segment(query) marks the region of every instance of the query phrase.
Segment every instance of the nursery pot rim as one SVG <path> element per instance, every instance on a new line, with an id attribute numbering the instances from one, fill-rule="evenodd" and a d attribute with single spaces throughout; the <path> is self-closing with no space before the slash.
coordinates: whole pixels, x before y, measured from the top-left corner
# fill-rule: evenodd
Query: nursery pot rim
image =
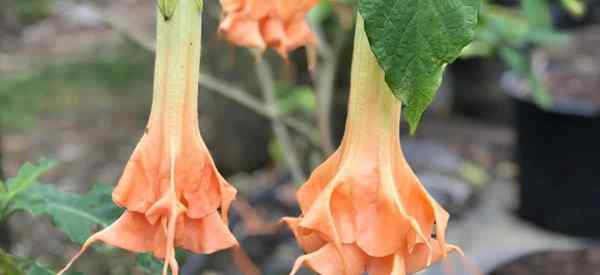
<path id="1" fill-rule="evenodd" d="M 562 97 L 553 97 L 551 106 L 547 107 L 543 107 L 535 103 L 533 99 L 531 90 L 528 85 L 528 82 L 521 77 L 516 73 L 512 71 L 508 71 L 503 74 L 501 81 L 502 90 L 507 95 L 515 100 L 532 105 L 544 112 L 554 113 L 558 114 L 583 117 L 588 118 L 592 118 L 600 116 L 600 105 L 582 100 Z"/>

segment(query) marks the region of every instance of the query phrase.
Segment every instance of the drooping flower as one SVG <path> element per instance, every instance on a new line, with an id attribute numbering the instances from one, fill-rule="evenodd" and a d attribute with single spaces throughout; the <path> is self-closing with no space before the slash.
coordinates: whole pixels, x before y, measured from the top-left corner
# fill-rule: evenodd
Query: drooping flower
<path id="1" fill-rule="evenodd" d="M 395 98 L 384 80 L 384 74 L 370 48 L 364 31 L 362 18 L 358 15 L 355 39 L 351 88 L 345 134 L 338 150 L 314 171 L 308 180 L 297 193 L 302 213 L 302 217 L 285 219 L 306 254 L 296 261 L 292 274 L 304 265 L 323 275 L 360 275 L 366 272 L 371 275 L 402 275 L 418 271 L 443 258 L 451 251 L 460 249 L 446 243 L 445 232 L 449 215 L 427 192 L 409 166 L 403 155 L 400 143 L 399 129 L 401 110 L 401 102 Z"/>
<path id="2" fill-rule="evenodd" d="M 124 214 L 110 226 L 90 237 L 79 252 L 59 274 L 61 274 L 94 242 L 99 241 L 134 252 L 152 252 L 154 256 L 165 261 L 163 274 L 166 275 L 169 267 L 174 275 L 178 274 L 178 265 L 175 258 L 175 248 L 180 247 L 195 253 L 207 254 L 238 245 L 227 224 L 228 209 L 237 191 L 220 175 L 200 134 L 197 107 L 200 55 L 200 14 L 195 0 L 179 0 L 176 9 L 171 17 L 157 16 L 157 47 L 153 101 L 148 124 L 144 135 L 134 151 L 113 193 L 113 201 L 119 206 L 125 208 Z"/>
<path id="3" fill-rule="evenodd" d="M 307 45 L 315 45 L 318 41 L 312 32 L 305 18 L 306 13 L 314 6 L 318 3 L 318 0 L 221 0 L 222 5 L 225 16 L 220 25 L 219 31 L 227 40 L 236 45 L 251 48 L 257 48 L 263 50 L 267 48 L 274 48 L 282 57 L 287 57 L 287 53 L 299 47 Z"/>

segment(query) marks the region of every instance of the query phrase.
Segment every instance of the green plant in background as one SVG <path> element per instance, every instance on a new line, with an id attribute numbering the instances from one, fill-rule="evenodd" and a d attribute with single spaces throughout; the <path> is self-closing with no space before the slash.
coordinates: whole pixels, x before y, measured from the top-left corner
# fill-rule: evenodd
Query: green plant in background
<path id="1" fill-rule="evenodd" d="M 2 135 L 9 131 L 26 129 L 37 125 L 39 113 L 58 107 L 62 104 L 66 104 L 84 93 L 95 93 L 97 98 L 101 98 L 102 93 L 112 92 L 131 93 L 139 90 L 137 86 L 145 84 L 152 74 L 150 59 L 148 53 L 140 50 L 135 44 L 127 42 L 109 50 L 95 51 L 91 58 L 71 60 L 49 65 L 37 66 L 28 71 L 13 72 L 0 75 L 0 161 L 2 157 Z M 130 72 L 136 72 L 136 78 L 129 77 Z M 0 179 L 3 172 L 2 167 L 0 167 Z"/>
<path id="2" fill-rule="evenodd" d="M 0 249 L 0 270 L 1 270 L 8 275 L 18 275 L 23 274 L 23 270 L 27 269 L 31 262 L 31 261 L 24 258 L 16 257 L 6 253 Z"/>
<path id="3" fill-rule="evenodd" d="M 308 117 L 312 119 L 316 113 L 316 102 L 315 93 L 312 88 L 305 86 L 295 86 L 285 82 L 280 82 L 276 87 L 275 95 L 276 99 L 275 103 L 278 114 L 286 116 L 292 115 Z M 269 141 L 269 151 L 271 158 L 278 163 L 284 163 L 284 156 L 285 152 L 276 138 Z"/>
<path id="4" fill-rule="evenodd" d="M 0 270 L 3 271 L 2 275 L 54 275 L 55 273 L 51 271 L 42 265 L 37 262 L 33 260 L 22 257 L 17 257 L 6 253 L 0 249 Z M 72 272 L 68 275 L 83 275 L 82 273 L 78 272 Z"/>
<path id="5" fill-rule="evenodd" d="M 6 222 L 9 217 L 17 212 L 27 212 L 35 216 L 46 216 L 50 218 L 54 226 L 61 231 L 75 243 L 82 244 L 96 227 L 106 227 L 121 215 L 122 210 L 112 203 L 111 191 L 112 187 L 105 184 L 96 184 L 87 194 L 81 194 L 62 192 L 51 184 L 39 182 L 39 177 L 54 167 L 56 162 L 48 160 L 41 160 L 36 164 L 26 163 L 19 170 L 16 176 L 0 183 L 0 223 Z M 3 275 L 41 275 L 56 274 L 34 260 L 23 257 L 17 257 L 0 250 L 0 269 Z M 138 256 L 137 265 L 139 269 L 148 274 L 155 274 L 163 266 L 151 256 L 145 254 Z M 102 249 L 101 252 L 111 252 L 115 249 Z M 83 274 L 78 272 L 69 272 L 70 275 Z M 178 257 L 184 258 L 185 254 L 179 252 Z"/>
<path id="6" fill-rule="evenodd" d="M 18 33 L 21 28 L 25 26 L 31 25 L 42 20 L 51 15 L 54 11 L 55 0 L 27 0 L 13 1 L 9 0 L 7 1 L 0 1 L 2 8 L 0 11 L 0 36 L 5 30 L 13 34 Z"/>
<path id="7" fill-rule="evenodd" d="M 65 107 L 86 94 L 91 94 L 99 101 L 105 96 L 113 97 L 107 93 L 130 93 L 141 90 L 139 86 L 144 85 L 153 73 L 149 55 L 146 51 L 140 51 L 134 43 L 126 42 L 114 47 L 102 49 L 89 54 L 84 58 L 72 58 L 52 64 L 34 66 L 29 70 L 0 74 L 0 140 L 5 133 L 24 130 L 37 126 L 39 121 L 39 114 Z M 26 210 L 38 214 L 54 214 L 56 223 L 66 228 L 71 218 L 60 219 L 61 212 L 69 213 L 65 205 L 60 205 L 59 202 L 72 203 L 80 199 L 90 198 L 65 195 L 50 185 L 39 186 L 34 182 L 36 177 L 52 166 L 47 162 L 42 162 L 38 166 L 26 165 L 20 170 L 19 175 L 0 186 L 0 218 L 5 219 L 14 212 Z M 65 230 L 71 239 L 75 241 L 83 235 L 89 235 L 89 229 L 75 228 Z M 88 196 L 98 196 L 111 188 L 99 184 Z M 109 192 L 102 198 L 105 205 L 112 205 Z M 57 201 L 41 200 L 44 194 Z M 136 78 L 129 78 L 130 72 L 136 72 Z M 0 159 L 4 150 L 0 141 Z M 0 166 L 0 180 L 3 171 Z M 71 222 L 79 224 L 74 218 Z M 52 201 L 54 205 L 45 205 Z M 27 265 L 24 271 L 32 265 Z M 5 228 L 1 222 L 0 227 Z"/>
<path id="8" fill-rule="evenodd" d="M 566 10 L 573 15 L 577 17 L 582 17 L 585 13 L 586 12 L 585 3 L 579 0 L 561 0 L 561 3 Z"/>
<path id="9" fill-rule="evenodd" d="M 565 43 L 568 39 L 567 35 L 558 31 L 554 28 L 551 16 L 550 2 L 546 0 L 523 0 L 520 6 L 514 7 L 508 7 L 495 4 L 488 0 L 483 2 L 480 15 L 480 22 L 474 40 L 462 53 L 463 58 L 480 56 L 484 57 L 499 56 L 509 67 L 515 73 L 520 77 L 527 80 L 531 89 L 534 102 L 545 109 L 552 105 L 552 99 L 548 94 L 538 74 L 532 64 L 533 50 L 537 47 L 549 44 Z M 580 16 L 585 12 L 583 3 L 576 0 L 565 0 L 561 2 L 564 8 L 576 16 Z"/>
<path id="10" fill-rule="evenodd" d="M 41 175 L 49 170 L 54 166 L 53 162 L 47 160 L 43 160 L 37 165 L 27 163 L 21 168 L 16 176 L 5 181 L 0 181 L 0 221 L 4 220 L 20 207 L 15 207 L 15 203 L 19 203 L 20 199 L 24 194 L 28 194 L 30 190 L 33 186 L 38 184 L 37 180 Z"/>
<path id="11" fill-rule="evenodd" d="M 95 51 L 91 58 L 70 60 L 42 66 L 38 66 L 27 72 L 16 72 L 0 75 L 0 130 L 19 129 L 33 125 L 37 122 L 37 114 L 41 111 L 48 110 L 54 105 L 68 102 L 67 98 L 77 97 L 83 93 L 90 92 L 96 93 L 100 96 L 99 91 L 117 93 L 128 93 L 137 91 L 136 86 L 146 82 L 152 75 L 150 56 L 146 51 L 139 51 L 139 47 L 132 43 L 124 43 L 109 50 L 103 50 Z M 136 78 L 130 78 L 131 72 L 136 72 Z"/>
<path id="12" fill-rule="evenodd" d="M 46 160 L 42 160 L 36 165 L 28 163 L 23 165 L 16 176 L 4 182 L 0 181 L 0 223 L 6 222 L 9 217 L 16 212 L 26 210 L 32 212 L 53 212 L 53 217 L 58 224 L 67 220 L 72 219 L 71 224 L 75 225 L 81 222 L 81 218 L 77 218 L 64 214 L 70 211 L 76 212 L 81 210 L 68 207 L 68 202 L 62 198 L 65 194 L 61 193 L 49 185 L 39 183 L 38 178 L 54 166 L 54 162 Z M 0 269 L 3 275 L 44 275 L 53 273 L 43 266 L 35 261 L 24 257 L 17 257 L 0 250 Z M 63 208 L 63 213 L 55 212 L 56 208 Z M 73 275 L 81 273 L 73 272 Z"/>
<path id="13" fill-rule="evenodd" d="M 32 24 L 49 16 L 53 12 L 54 8 L 55 1 L 51 0 L 21 0 L 19 1 L 15 1 L 14 8 L 16 16 L 20 24 L 24 25 L 28 25 Z"/>
<path id="14" fill-rule="evenodd" d="M 285 115 L 297 112 L 301 112 L 307 114 L 314 114 L 316 106 L 316 100 L 314 95 L 314 91 L 308 86 L 293 86 L 286 83 L 281 83 L 276 91 L 277 107 L 279 113 Z"/>

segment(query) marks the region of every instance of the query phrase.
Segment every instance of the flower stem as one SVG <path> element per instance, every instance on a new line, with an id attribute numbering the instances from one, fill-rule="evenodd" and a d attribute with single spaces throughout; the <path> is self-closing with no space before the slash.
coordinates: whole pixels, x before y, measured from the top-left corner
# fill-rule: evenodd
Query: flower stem
<path id="1" fill-rule="evenodd" d="M 353 142 L 370 142 L 374 136 L 380 137 L 384 134 L 392 139 L 399 138 L 399 126 L 400 120 L 401 102 L 396 99 L 385 81 L 385 75 L 371 49 L 364 28 L 363 20 L 359 13 L 356 22 L 356 27 L 352 71 L 351 88 L 348 106 L 347 126 L 345 138 L 353 137 Z"/>
<path id="2" fill-rule="evenodd" d="M 170 17 L 163 16 L 163 8 L 157 6 L 157 37 L 153 102 L 148 131 L 158 131 L 164 128 L 164 136 L 168 148 L 163 148 L 167 151 L 173 150 L 178 151 L 180 147 L 184 124 L 198 129 L 197 107 L 199 71 L 201 46 L 201 13 L 195 0 L 179 0 L 174 4 L 167 5 Z"/>

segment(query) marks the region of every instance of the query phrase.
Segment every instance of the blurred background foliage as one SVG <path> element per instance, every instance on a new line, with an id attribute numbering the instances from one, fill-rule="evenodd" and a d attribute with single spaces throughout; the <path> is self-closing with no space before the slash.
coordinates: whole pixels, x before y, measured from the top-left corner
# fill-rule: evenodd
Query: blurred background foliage
<path id="1" fill-rule="evenodd" d="M 84 60 L 70 60 L 53 64 L 42 64 L 28 71 L 0 75 L 0 125 L 5 128 L 29 127 L 36 124 L 36 118 L 40 112 L 61 108 L 60 104 L 73 104 L 78 95 L 82 93 L 100 93 L 97 97 L 102 97 L 101 93 L 124 93 L 141 92 L 135 89 L 141 83 L 151 82 L 152 70 L 152 55 L 140 49 L 138 45 L 130 42 L 126 42 L 113 48 L 107 49 L 98 49 L 91 52 Z M 136 72 L 135 77 L 131 77 L 131 72 Z"/>
<path id="2" fill-rule="evenodd" d="M 37 22 L 43 19 L 52 14 L 54 7 L 55 1 L 51 0 L 29 0 L 27 1 L 14 1 L 14 9 L 15 15 L 17 22 L 21 25 L 29 25 Z"/>

